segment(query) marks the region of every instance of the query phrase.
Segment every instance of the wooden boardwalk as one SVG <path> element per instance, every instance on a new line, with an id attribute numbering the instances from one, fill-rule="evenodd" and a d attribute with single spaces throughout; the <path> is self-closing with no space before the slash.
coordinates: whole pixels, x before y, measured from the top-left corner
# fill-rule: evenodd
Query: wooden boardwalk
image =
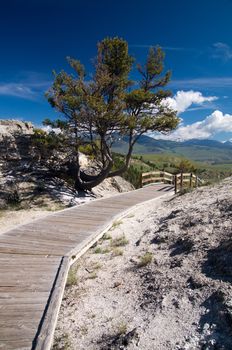
<path id="1" fill-rule="evenodd" d="M 18 349 L 24 350 L 33 349 L 50 349 L 59 309 L 62 298 L 68 272 L 70 265 L 92 245 L 109 227 L 116 218 L 123 215 L 132 207 L 142 202 L 156 198 L 172 192 L 172 187 L 162 184 L 148 186 L 138 190 L 113 196 L 108 198 L 92 201 L 82 205 L 51 214 L 44 218 L 16 228 L 0 235 L 0 348 L 5 350 Z"/>

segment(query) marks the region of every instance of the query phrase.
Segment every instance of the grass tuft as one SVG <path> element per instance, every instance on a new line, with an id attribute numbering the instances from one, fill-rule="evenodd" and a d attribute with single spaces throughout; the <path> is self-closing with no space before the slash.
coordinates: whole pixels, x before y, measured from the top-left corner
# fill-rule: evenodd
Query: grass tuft
<path id="1" fill-rule="evenodd" d="M 96 247 L 93 252 L 95 254 L 101 254 L 102 251 L 101 247 Z"/>
<path id="2" fill-rule="evenodd" d="M 110 252 L 111 251 L 107 248 L 104 248 L 98 247 L 94 249 L 93 253 L 96 254 L 105 254 Z"/>
<path id="3" fill-rule="evenodd" d="M 129 242 L 126 238 L 124 234 L 123 235 L 111 240 L 111 246 L 114 247 L 119 247 L 127 245 Z"/>
<path id="4" fill-rule="evenodd" d="M 53 350 L 60 350 L 62 348 L 64 350 L 72 350 L 73 348 L 70 341 L 69 336 L 67 333 L 64 333 L 63 335 L 56 337 L 55 337 L 53 346 Z"/>
<path id="5" fill-rule="evenodd" d="M 140 260 L 138 264 L 138 267 L 142 267 L 146 266 L 152 262 L 153 254 L 149 252 L 146 252 L 142 257 L 141 255 Z"/>
<path id="6" fill-rule="evenodd" d="M 122 256 L 123 254 L 123 250 L 119 248 L 113 248 L 112 253 L 112 255 L 116 257 L 117 256 Z"/>
<path id="7" fill-rule="evenodd" d="M 121 220 L 117 220 L 119 221 L 115 221 L 112 225 L 110 230 L 113 230 L 122 224 L 124 222 Z"/>
<path id="8" fill-rule="evenodd" d="M 124 322 L 122 322 L 118 324 L 117 330 L 117 334 L 120 335 L 126 334 L 127 332 L 128 327 L 126 323 Z"/>
<path id="9" fill-rule="evenodd" d="M 78 280 L 77 276 L 76 275 L 76 269 L 70 268 L 68 275 L 67 281 L 66 284 L 67 287 L 70 287 L 77 284 Z"/>
<path id="10" fill-rule="evenodd" d="M 110 234 L 106 233 L 105 233 L 102 238 L 104 240 L 108 240 L 112 239 L 112 236 Z"/>

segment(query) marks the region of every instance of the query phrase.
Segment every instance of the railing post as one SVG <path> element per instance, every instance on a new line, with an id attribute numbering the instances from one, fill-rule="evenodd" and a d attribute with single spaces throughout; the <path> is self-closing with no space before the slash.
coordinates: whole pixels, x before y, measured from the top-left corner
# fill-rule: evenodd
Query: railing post
<path id="1" fill-rule="evenodd" d="M 192 178 L 193 174 L 191 172 L 190 174 L 190 188 L 192 188 Z"/>
<path id="2" fill-rule="evenodd" d="M 182 192 L 183 186 L 183 172 L 181 172 L 180 183 L 180 188 Z"/>
<path id="3" fill-rule="evenodd" d="M 177 175 L 175 175 L 174 178 L 175 194 L 177 193 Z"/>
<path id="4" fill-rule="evenodd" d="M 140 188 L 144 187 L 143 186 L 143 182 L 142 180 L 143 178 L 142 173 L 140 173 L 140 180 L 139 178 L 140 184 Z"/>

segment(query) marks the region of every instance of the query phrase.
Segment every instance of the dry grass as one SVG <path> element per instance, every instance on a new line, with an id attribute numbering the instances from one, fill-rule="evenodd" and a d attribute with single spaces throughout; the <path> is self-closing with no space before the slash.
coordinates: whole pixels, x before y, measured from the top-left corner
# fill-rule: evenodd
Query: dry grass
<path id="1" fill-rule="evenodd" d="M 71 340 L 70 342 L 69 335 L 66 333 L 63 334 L 63 335 L 59 337 L 55 337 L 53 347 L 52 349 L 55 350 L 71 350 L 74 348 L 71 345 Z"/>
<path id="2" fill-rule="evenodd" d="M 129 242 L 126 238 L 124 234 L 123 235 L 111 240 L 111 246 L 114 247 L 119 247 L 127 245 Z"/>
<path id="3" fill-rule="evenodd" d="M 110 234 L 106 233 L 105 233 L 102 238 L 102 240 L 108 240 L 112 239 L 112 236 Z"/>
<path id="4" fill-rule="evenodd" d="M 107 248 L 96 247 L 93 252 L 95 254 L 105 254 L 110 252 L 110 250 L 111 249 Z"/>
<path id="5" fill-rule="evenodd" d="M 128 327 L 126 323 L 122 321 L 122 322 L 119 323 L 117 327 L 117 334 L 122 335 L 122 334 L 126 334 L 127 332 Z"/>
<path id="6" fill-rule="evenodd" d="M 70 268 L 68 275 L 67 281 L 66 284 L 67 287 L 70 287 L 77 284 L 78 280 L 76 273 L 77 273 L 77 267 L 75 268 Z"/>
<path id="7" fill-rule="evenodd" d="M 122 256 L 123 254 L 123 250 L 119 248 L 113 248 L 112 250 L 112 254 L 114 257 L 118 256 Z"/>
<path id="8" fill-rule="evenodd" d="M 121 220 L 117 220 L 119 221 L 115 221 L 112 225 L 110 230 L 113 230 L 122 224 L 124 222 Z"/>
<path id="9" fill-rule="evenodd" d="M 147 252 L 142 256 L 141 256 L 139 261 L 138 263 L 138 267 L 142 267 L 146 266 L 152 262 L 153 254 L 149 252 Z"/>

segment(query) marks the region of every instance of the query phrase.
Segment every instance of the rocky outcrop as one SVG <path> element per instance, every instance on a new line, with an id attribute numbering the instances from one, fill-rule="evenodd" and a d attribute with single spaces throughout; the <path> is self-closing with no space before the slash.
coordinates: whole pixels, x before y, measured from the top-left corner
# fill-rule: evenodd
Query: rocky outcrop
<path id="1" fill-rule="evenodd" d="M 33 134 L 33 126 L 31 122 L 26 122 L 15 120 L 0 120 L 0 142 L 3 136 L 6 136 L 11 137 L 16 134 L 26 135 L 30 135 Z"/>
<path id="2" fill-rule="evenodd" d="M 0 120 L 0 162 L 13 160 L 12 161 L 31 159 L 30 146 L 31 148 L 31 136 L 34 132 L 33 129 L 33 125 L 29 122 L 25 122 L 13 120 Z"/>
<path id="3" fill-rule="evenodd" d="M 133 186 L 126 181 L 119 177 L 107 179 L 94 189 L 92 193 L 80 193 L 73 189 L 66 180 L 59 177 L 55 177 L 46 167 L 37 161 L 35 149 L 33 145 L 32 138 L 34 131 L 33 125 L 29 122 L 25 122 L 14 120 L 0 120 L 0 209 L 12 205 L 20 206 L 25 208 L 36 206 L 36 207 L 44 205 L 49 206 L 54 202 L 65 205 L 75 205 L 96 197 L 108 196 L 120 192 L 124 192 L 133 189 Z M 85 155 L 81 154 L 80 161 L 81 167 L 85 168 L 89 166 L 96 170 L 96 165 L 90 160 Z"/>

